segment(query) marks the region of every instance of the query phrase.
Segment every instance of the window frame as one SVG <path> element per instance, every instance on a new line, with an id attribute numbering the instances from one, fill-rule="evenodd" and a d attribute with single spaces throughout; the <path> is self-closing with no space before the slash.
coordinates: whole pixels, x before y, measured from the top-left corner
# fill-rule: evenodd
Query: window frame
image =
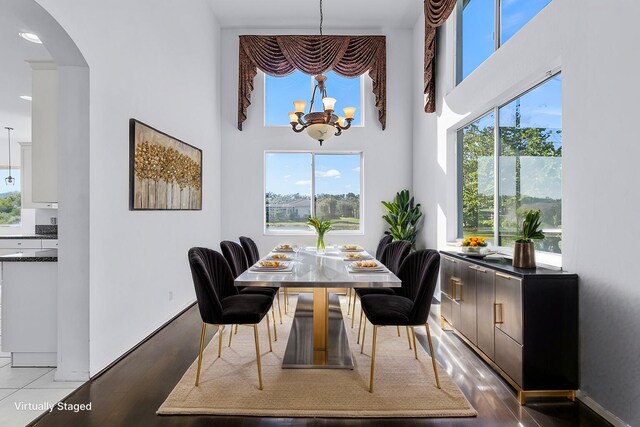
<path id="1" fill-rule="evenodd" d="M 364 107 L 365 103 L 365 90 L 364 79 L 366 73 L 356 77 L 360 80 L 359 84 L 360 88 L 360 101 L 358 106 L 360 113 L 360 124 L 352 124 L 352 128 L 365 128 L 365 111 Z M 267 86 L 266 81 L 268 74 L 258 70 L 262 74 L 263 92 L 263 122 L 262 124 L 264 128 L 290 128 L 291 124 L 277 125 L 271 125 L 266 123 L 267 109 Z M 315 85 L 314 82 L 314 76 L 308 75 L 310 79 L 310 85 L 309 100 L 310 100 Z M 330 90 L 330 81 L 327 86 Z M 293 103 L 294 99 L 291 99 L 291 103 Z M 308 103 L 306 108 L 308 108 Z"/>
<path id="2" fill-rule="evenodd" d="M 329 235 L 364 235 L 364 152 L 359 150 L 341 151 L 300 150 L 299 150 L 265 150 L 263 154 L 263 199 L 262 203 L 263 207 L 262 211 L 263 235 L 285 235 L 296 236 L 315 235 L 314 230 L 284 231 L 269 230 L 266 221 L 266 197 L 267 191 L 266 172 L 266 163 L 268 154 L 291 154 L 302 153 L 311 155 L 311 196 L 312 200 L 311 207 L 311 215 L 315 217 L 315 199 L 316 195 L 315 190 L 316 173 L 315 166 L 315 159 L 316 155 L 354 155 L 356 154 L 360 156 L 360 196 L 359 210 L 360 226 L 358 230 L 332 230 L 327 233 Z"/>
<path id="3" fill-rule="evenodd" d="M 500 189 L 499 162 L 501 150 L 499 119 L 499 109 L 534 90 L 561 74 L 562 70 L 558 67 L 548 71 L 541 77 L 535 80 L 524 90 L 518 90 L 510 92 L 503 97 L 503 101 L 497 103 L 491 108 L 463 120 L 450 129 L 454 131 L 455 147 L 454 153 L 455 157 L 455 174 L 456 178 L 455 189 L 455 209 L 456 227 L 454 240 L 463 239 L 462 222 L 461 178 L 463 173 L 460 161 L 462 157 L 461 146 L 459 139 L 458 132 L 466 127 L 490 114 L 494 113 L 494 207 L 493 240 L 495 244 L 500 241 L 499 217 L 500 199 Z M 539 261 L 552 266 L 561 266 L 563 254 L 536 250 L 536 254 L 541 256 Z M 513 251 L 513 247 L 492 245 L 501 252 L 509 253 Z"/>
<path id="4" fill-rule="evenodd" d="M 455 63 L 454 69 L 455 73 L 454 80 L 456 86 L 466 79 L 463 75 L 463 71 L 462 67 L 463 63 L 462 57 L 463 53 L 462 39 L 463 33 L 463 6 L 464 0 L 458 0 L 455 8 L 456 10 L 455 28 L 456 38 L 454 59 Z M 548 3 L 519 28 L 508 40 L 501 44 L 501 27 L 502 5 L 503 0 L 494 0 L 494 19 L 493 40 L 494 50 L 480 65 L 470 72 L 469 76 L 505 44 L 523 28 L 539 13 L 550 4 L 553 0 Z"/>

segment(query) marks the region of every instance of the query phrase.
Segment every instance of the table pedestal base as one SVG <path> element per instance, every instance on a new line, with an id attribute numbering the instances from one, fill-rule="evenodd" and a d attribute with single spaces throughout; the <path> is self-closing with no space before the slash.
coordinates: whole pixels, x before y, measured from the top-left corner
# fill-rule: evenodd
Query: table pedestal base
<path id="1" fill-rule="evenodd" d="M 350 369 L 354 367 L 346 329 L 344 323 L 338 295 L 328 293 L 327 289 L 315 290 L 314 295 L 299 294 L 294 318 L 283 360 L 283 368 L 317 368 Z M 314 335 L 319 335 L 315 340 Z"/>

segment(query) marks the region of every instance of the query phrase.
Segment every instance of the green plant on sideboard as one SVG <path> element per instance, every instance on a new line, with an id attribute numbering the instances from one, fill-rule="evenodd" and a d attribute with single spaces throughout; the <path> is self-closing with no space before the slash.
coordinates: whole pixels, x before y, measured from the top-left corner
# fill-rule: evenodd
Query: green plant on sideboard
<path id="1" fill-rule="evenodd" d="M 419 228 L 419 223 L 422 217 L 421 205 L 415 203 L 414 197 L 410 197 L 410 191 L 405 189 L 397 193 L 394 199 L 390 202 L 382 201 L 383 206 L 386 208 L 387 212 L 383 217 L 389 226 L 389 229 L 384 233 L 392 236 L 394 240 L 404 240 L 410 242 L 414 250 L 416 238 Z"/>

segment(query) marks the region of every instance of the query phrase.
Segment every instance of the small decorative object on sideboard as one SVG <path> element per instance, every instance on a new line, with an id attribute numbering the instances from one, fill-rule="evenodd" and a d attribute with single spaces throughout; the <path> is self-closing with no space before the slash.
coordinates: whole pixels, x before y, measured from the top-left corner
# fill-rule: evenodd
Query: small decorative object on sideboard
<path id="1" fill-rule="evenodd" d="M 313 227 L 317 234 L 317 245 L 316 249 L 318 254 L 324 254 L 325 250 L 324 235 L 332 228 L 330 220 L 321 220 L 315 217 L 309 216 L 307 224 Z"/>
<path id="2" fill-rule="evenodd" d="M 522 225 L 522 233 L 519 239 L 515 243 L 513 262 L 513 267 L 524 268 L 536 268 L 535 255 L 535 251 L 533 239 L 542 239 L 545 237 L 540 228 L 541 224 L 540 215 L 540 210 L 530 210 L 527 213 Z"/>
<path id="3" fill-rule="evenodd" d="M 484 237 L 467 237 L 461 244 L 462 252 L 466 254 L 478 254 L 482 252 L 482 248 L 484 248 L 488 245 Z"/>

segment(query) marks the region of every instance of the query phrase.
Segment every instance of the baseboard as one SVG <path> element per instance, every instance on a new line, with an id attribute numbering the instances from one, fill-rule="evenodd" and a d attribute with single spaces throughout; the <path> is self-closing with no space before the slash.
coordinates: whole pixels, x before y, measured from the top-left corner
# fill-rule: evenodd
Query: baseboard
<path id="1" fill-rule="evenodd" d="M 630 427 L 630 425 L 626 423 L 615 415 L 606 409 L 597 402 L 591 398 L 582 391 L 578 390 L 575 397 L 592 410 L 597 414 L 616 427 Z"/>
<path id="2" fill-rule="evenodd" d="M 192 307 L 197 304 L 197 301 L 192 301 L 194 302 L 190 303 L 183 309 L 147 336 L 138 343 L 108 365 L 94 375 L 90 377 L 89 381 L 93 381 L 95 379 L 99 377 L 123 359 L 130 354 L 147 341 L 151 338 Z"/>

